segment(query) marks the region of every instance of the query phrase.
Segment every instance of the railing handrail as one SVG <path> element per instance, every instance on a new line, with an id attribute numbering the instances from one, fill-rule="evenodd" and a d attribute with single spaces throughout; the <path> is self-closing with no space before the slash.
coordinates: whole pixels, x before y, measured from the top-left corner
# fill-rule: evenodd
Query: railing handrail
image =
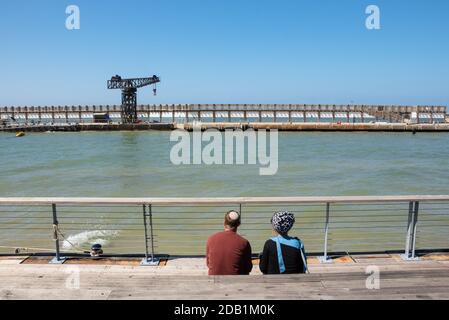
<path id="1" fill-rule="evenodd" d="M 154 197 L 146 198 L 133 198 L 91 197 L 0 197 L 0 204 L 5 205 L 29 205 L 62 204 L 68 205 L 75 204 L 94 204 L 137 205 L 150 204 L 154 205 L 197 204 L 266 204 L 293 203 L 309 203 L 313 204 L 324 203 L 365 203 L 388 202 L 406 202 L 417 201 L 421 202 L 444 201 L 449 201 L 449 195 L 398 195 L 396 196 L 309 196 L 287 197 L 213 197 L 209 198 L 193 197 L 183 197 L 161 198 Z"/>

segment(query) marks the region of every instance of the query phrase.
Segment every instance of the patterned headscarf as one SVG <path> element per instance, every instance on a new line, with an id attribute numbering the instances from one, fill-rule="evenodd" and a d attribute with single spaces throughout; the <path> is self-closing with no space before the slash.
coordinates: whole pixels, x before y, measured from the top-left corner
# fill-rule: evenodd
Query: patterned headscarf
<path id="1" fill-rule="evenodd" d="M 293 226 L 294 222 L 295 224 L 295 219 L 294 214 L 287 211 L 282 211 L 280 212 L 276 212 L 273 216 L 271 220 L 272 225 L 274 230 L 281 234 L 286 234 L 290 231 Z"/>

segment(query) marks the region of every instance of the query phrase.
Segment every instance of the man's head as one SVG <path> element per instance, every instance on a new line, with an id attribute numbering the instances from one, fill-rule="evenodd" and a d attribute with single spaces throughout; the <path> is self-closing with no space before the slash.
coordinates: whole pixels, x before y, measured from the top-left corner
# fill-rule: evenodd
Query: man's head
<path id="1" fill-rule="evenodd" d="M 233 210 L 229 211 L 228 211 L 225 216 L 224 223 L 225 229 L 235 231 L 239 227 L 241 223 L 241 219 L 240 215 L 237 211 Z"/>
<path id="2" fill-rule="evenodd" d="M 282 211 L 280 212 L 276 212 L 273 216 L 271 220 L 272 226 L 274 231 L 281 235 L 287 235 L 293 226 L 295 222 L 295 218 L 293 214 L 287 211 Z"/>

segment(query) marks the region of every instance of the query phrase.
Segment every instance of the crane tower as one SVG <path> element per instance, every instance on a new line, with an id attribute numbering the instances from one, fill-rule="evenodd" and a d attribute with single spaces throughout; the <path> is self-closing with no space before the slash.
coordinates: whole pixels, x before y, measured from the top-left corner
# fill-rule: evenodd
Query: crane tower
<path id="1" fill-rule="evenodd" d="M 142 78 L 123 79 L 123 78 L 117 75 L 111 78 L 111 80 L 108 80 L 107 85 L 108 89 L 122 89 L 122 96 L 121 117 L 123 123 L 133 123 L 137 122 L 138 118 L 137 113 L 137 89 L 143 87 L 150 85 L 153 85 L 153 92 L 156 96 L 156 84 L 161 81 L 158 76 L 154 75 L 152 77 Z"/>

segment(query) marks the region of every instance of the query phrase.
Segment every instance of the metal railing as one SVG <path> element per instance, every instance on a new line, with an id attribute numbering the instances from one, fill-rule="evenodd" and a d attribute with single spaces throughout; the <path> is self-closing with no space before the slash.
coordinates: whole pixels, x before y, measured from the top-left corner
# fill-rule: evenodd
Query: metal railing
<path id="1" fill-rule="evenodd" d="M 137 112 L 140 120 L 145 121 L 167 123 L 190 123 L 194 120 L 203 120 L 210 122 L 288 122 L 302 123 L 312 122 L 335 123 L 339 122 L 356 123 L 369 123 L 373 121 L 403 122 L 412 118 L 412 114 L 416 113 L 416 122 L 424 124 L 429 123 L 444 123 L 447 116 L 447 106 L 417 106 L 383 105 L 334 105 L 318 104 L 314 105 L 306 104 L 178 104 L 160 105 L 137 105 Z M 49 123 L 65 124 L 86 123 L 92 123 L 94 113 L 107 113 L 110 117 L 112 122 L 120 123 L 121 106 L 115 105 L 94 105 L 90 106 L 24 106 L 0 107 L 0 120 L 9 121 L 9 125 L 16 126 L 24 123 L 30 125 Z"/>
<path id="2" fill-rule="evenodd" d="M 447 106 L 423 106 L 389 105 L 346 105 L 324 104 L 154 104 L 152 105 L 137 105 L 138 111 L 144 112 L 151 111 L 246 111 L 257 111 L 261 110 L 266 111 L 282 110 L 301 111 L 378 111 L 437 113 L 447 113 Z M 120 112 L 122 106 L 118 105 L 87 105 L 69 106 L 0 106 L 0 113 L 49 113 L 56 112 L 60 113 L 67 112 Z"/>
<path id="3" fill-rule="evenodd" d="M 232 209 L 241 211 L 243 224 L 238 231 L 250 241 L 254 252 L 260 251 L 265 240 L 271 237 L 270 218 L 275 211 L 288 210 L 296 214 L 296 224 L 291 234 L 300 237 L 305 244 L 307 252 L 319 254 L 322 263 L 331 262 L 330 253 L 398 251 L 405 246 L 403 258 L 407 260 L 416 260 L 418 249 L 449 249 L 449 195 L 435 196 L 358 196 L 326 197 L 270 197 L 212 198 L 0 198 L 0 252 L 7 250 L 34 252 L 55 252 L 53 263 L 63 263 L 66 255 L 77 253 L 88 253 L 91 243 L 101 242 L 110 254 L 145 254 L 143 265 L 157 265 L 157 257 L 164 255 L 204 255 L 205 242 L 210 234 L 222 230 L 224 213 Z"/>

